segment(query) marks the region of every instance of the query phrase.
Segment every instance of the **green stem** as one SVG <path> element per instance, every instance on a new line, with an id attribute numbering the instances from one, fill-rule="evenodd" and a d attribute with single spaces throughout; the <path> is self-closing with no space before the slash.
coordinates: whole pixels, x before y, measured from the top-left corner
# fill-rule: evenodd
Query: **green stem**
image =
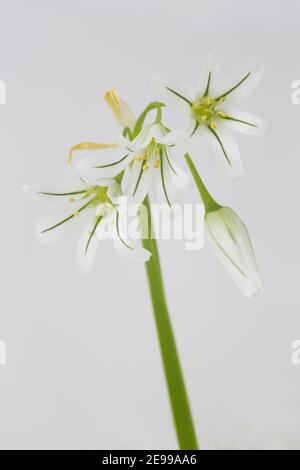
<path id="1" fill-rule="evenodd" d="M 216 202 L 207 189 L 196 168 L 189 154 L 185 153 L 185 158 L 190 170 L 194 180 L 199 192 L 204 205 L 206 213 L 210 212 L 211 211 L 217 210 L 221 208 L 221 206 Z"/>
<path id="2" fill-rule="evenodd" d="M 155 239 L 151 237 L 151 211 L 148 198 L 146 198 L 145 205 L 147 209 L 147 215 L 148 219 L 147 230 L 143 234 L 143 246 L 153 254 L 150 259 L 146 264 L 146 268 L 155 320 L 162 359 L 172 410 L 179 445 L 181 450 L 194 450 L 198 449 L 197 440 L 184 380 L 172 327 L 170 320 L 164 289 L 157 246 Z"/>
<path id="3" fill-rule="evenodd" d="M 132 134 L 132 138 L 135 138 L 140 132 L 143 126 L 145 120 L 149 112 L 150 112 L 154 109 L 156 109 L 158 114 L 158 117 L 161 112 L 161 107 L 165 107 L 164 103 L 162 103 L 155 101 L 156 102 L 151 102 L 144 110 L 140 115 L 137 120 Z"/>

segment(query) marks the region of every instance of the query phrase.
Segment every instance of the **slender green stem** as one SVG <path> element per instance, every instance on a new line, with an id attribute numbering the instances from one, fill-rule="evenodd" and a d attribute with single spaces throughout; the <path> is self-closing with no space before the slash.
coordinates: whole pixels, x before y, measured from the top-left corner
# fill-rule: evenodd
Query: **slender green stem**
<path id="1" fill-rule="evenodd" d="M 149 112 L 155 109 L 156 109 L 158 113 L 158 117 L 161 112 L 161 107 L 165 107 L 164 103 L 162 103 L 155 101 L 156 102 L 151 102 L 144 110 L 140 115 L 136 121 L 134 129 L 132 134 L 132 138 L 134 138 L 138 135 L 142 128 L 145 120 Z"/>
<path id="2" fill-rule="evenodd" d="M 143 232 L 143 246 L 153 254 L 150 259 L 146 264 L 146 268 L 155 320 L 164 370 L 166 379 L 179 446 L 183 450 L 193 450 L 198 449 L 197 440 L 184 380 L 172 327 L 168 311 L 159 259 L 158 251 L 155 239 L 151 237 L 152 230 L 151 223 L 151 211 L 148 197 L 145 201 L 148 215 L 147 231 Z M 142 225 L 144 220 L 141 220 Z"/>
<path id="3" fill-rule="evenodd" d="M 216 202 L 207 189 L 194 164 L 189 154 L 185 153 L 185 158 L 190 170 L 194 180 L 199 192 L 204 205 L 206 213 L 207 213 L 218 209 L 222 207 Z"/>

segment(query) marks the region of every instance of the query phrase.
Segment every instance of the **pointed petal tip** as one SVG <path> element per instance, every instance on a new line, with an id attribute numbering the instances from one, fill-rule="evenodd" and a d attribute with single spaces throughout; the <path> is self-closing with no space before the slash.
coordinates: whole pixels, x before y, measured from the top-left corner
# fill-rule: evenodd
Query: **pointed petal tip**
<path id="1" fill-rule="evenodd" d="M 251 300 L 264 293 L 264 289 L 262 285 L 259 286 L 251 292 L 243 292 L 247 298 L 251 299 Z"/>

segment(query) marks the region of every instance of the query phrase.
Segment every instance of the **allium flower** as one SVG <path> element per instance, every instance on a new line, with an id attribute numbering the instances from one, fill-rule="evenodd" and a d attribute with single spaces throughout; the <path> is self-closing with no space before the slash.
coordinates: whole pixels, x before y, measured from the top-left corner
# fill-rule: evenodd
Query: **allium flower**
<path id="1" fill-rule="evenodd" d="M 170 207 L 176 198 L 177 189 L 184 189 L 189 182 L 188 176 L 173 160 L 171 154 L 171 148 L 182 141 L 183 134 L 179 132 L 168 132 L 161 123 L 154 123 L 144 127 L 134 140 L 131 141 L 124 137 L 121 138 L 119 147 L 116 153 L 117 158 L 114 160 L 105 153 L 100 156 L 82 160 L 78 165 L 78 172 L 85 178 L 95 179 L 115 176 L 125 169 L 121 184 L 123 194 L 133 198 L 137 204 L 142 203 L 149 191 L 153 190 L 157 200 L 162 203 L 167 203 Z"/>
<path id="2" fill-rule="evenodd" d="M 214 210 L 208 211 L 205 216 L 205 223 L 206 233 L 217 257 L 226 269 L 240 289 L 248 298 L 262 290 L 262 285 L 257 266 L 250 238 L 246 226 L 235 212 L 231 209 L 227 207 L 219 207 Z"/>
<path id="3" fill-rule="evenodd" d="M 25 190 L 51 199 L 65 201 L 63 214 L 59 217 L 45 219 L 37 224 L 37 234 L 41 240 L 52 241 L 69 226 L 71 221 L 81 218 L 84 214 L 89 214 L 89 222 L 78 244 L 77 253 L 79 265 L 86 272 L 92 264 L 100 238 L 113 238 L 115 248 L 128 258 L 136 261 L 147 262 L 146 269 L 155 321 L 179 448 L 183 450 L 199 448 L 194 424 L 167 305 L 158 251 L 153 229 L 156 219 L 149 192 L 155 196 L 157 201 L 167 206 L 167 214 L 176 217 L 176 210 L 169 211 L 177 195 L 177 190 L 187 187 L 189 177 L 174 161 L 170 152 L 176 147 L 185 147 L 185 141 L 203 136 L 215 151 L 231 176 L 238 176 L 242 171 L 239 151 L 236 143 L 228 132 L 227 128 L 250 134 L 258 135 L 264 133 L 267 127 L 261 119 L 237 110 L 231 106 L 246 96 L 260 80 L 263 70 L 263 63 L 258 59 L 247 62 L 235 76 L 221 81 L 216 67 L 210 56 L 203 70 L 200 82 L 193 91 L 167 80 L 160 82 L 166 103 L 174 101 L 182 107 L 188 119 L 188 131 L 172 131 L 162 123 L 162 108 L 166 105 L 159 101 L 151 101 L 136 119 L 126 102 L 118 96 L 116 90 L 112 89 L 105 94 L 105 98 L 122 129 L 122 133 L 118 142 L 110 143 L 82 142 L 72 147 L 69 153 L 69 163 L 77 151 L 92 151 L 93 158 L 82 159 L 76 166 L 81 182 L 74 190 L 55 191 L 39 187 L 24 187 Z M 233 210 L 220 205 L 214 200 L 205 186 L 189 154 L 182 151 L 205 207 L 205 222 L 207 235 L 219 259 L 243 293 L 249 297 L 261 290 L 262 286 L 248 232 L 244 224 Z M 129 214 L 136 216 L 132 224 L 127 224 Z M 150 120 L 154 111 L 156 116 Z"/>
<path id="4" fill-rule="evenodd" d="M 252 135 L 263 135 L 268 129 L 267 124 L 260 118 L 235 108 L 235 106 L 253 90 L 259 82 L 263 74 L 264 64 L 260 58 L 249 60 L 231 75 L 221 80 L 219 69 L 210 54 L 202 68 L 200 78 L 195 88 L 190 88 L 166 77 L 155 77 L 156 85 L 162 93 L 163 99 L 167 104 L 179 106 L 188 119 L 186 125 L 188 133 L 191 138 L 202 138 L 208 143 L 214 154 L 221 163 L 230 177 L 236 177 L 242 175 L 242 165 L 238 146 L 228 129 Z"/>
<path id="5" fill-rule="evenodd" d="M 126 235 L 123 229 L 124 221 L 127 216 L 127 211 L 123 204 L 127 203 L 127 198 L 122 197 L 120 186 L 114 179 L 103 179 L 92 185 L 82 183 L 75 189 L 64 191 L 53 190 L 37 186 L 23 186 L 25 191 L 36 195 L 58 200 L 64 200 L 62 213 L 58 216 L 45 218 L 38 222 L 36 229 L 37 235 L 41 241 L 48 243 L 56 240 L 70 226 L 70 222 L 84 214 L 89 213 L 89 222 L 82 235 L 77 247 L 77 257 L 79 265 L 84 272 L 88 271 L 93 263 L 99 241 L 108 236 L 113 239 L 115 249 L 126 257 L 136 261 L 144 262 L 148 260 L 151 255 L 148 251 L 141 247 L 136 240 L 127 240 Z"/>

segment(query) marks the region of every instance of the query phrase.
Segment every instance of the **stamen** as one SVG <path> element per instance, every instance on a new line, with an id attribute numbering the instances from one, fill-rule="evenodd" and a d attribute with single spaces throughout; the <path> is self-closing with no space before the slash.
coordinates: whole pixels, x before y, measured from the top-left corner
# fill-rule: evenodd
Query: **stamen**
<path id="1" fill-rule="evenodd" d="M 107 143 L 109 144 L 103 143 L 87 142 L 83 142 L 78 144 L 77 144 L 72 147 L 69 152 L 68 159 L 68 163 L 71 163 L 73 156 L 74 151 L 83 150 L 96 150 L 100 149 L 117 148 L 119 144 L 115 143 Z"/>
<path id="2" fill-rule="evenodd" d="M 120 106 L 120 100 L 118 95 L 116 89 L 112 88 L 106 92 L 105 95 L 105 99 L 109 105 L 111 105 L 112 109 L 114 107 Z"/>
<path id="3" fill-rule="evenodd" d="M 126 103 L 122 98 L 118 96 L 117 91 L 113 88 L 105 92 L 105 99 L 107 103 L 110 107 L 113 112 L 116 119 L 121 125 L 123 129 L 126 128 L 130 130 L 134 128 L 135 122 L 136 120 L 131 110 Z"/>

